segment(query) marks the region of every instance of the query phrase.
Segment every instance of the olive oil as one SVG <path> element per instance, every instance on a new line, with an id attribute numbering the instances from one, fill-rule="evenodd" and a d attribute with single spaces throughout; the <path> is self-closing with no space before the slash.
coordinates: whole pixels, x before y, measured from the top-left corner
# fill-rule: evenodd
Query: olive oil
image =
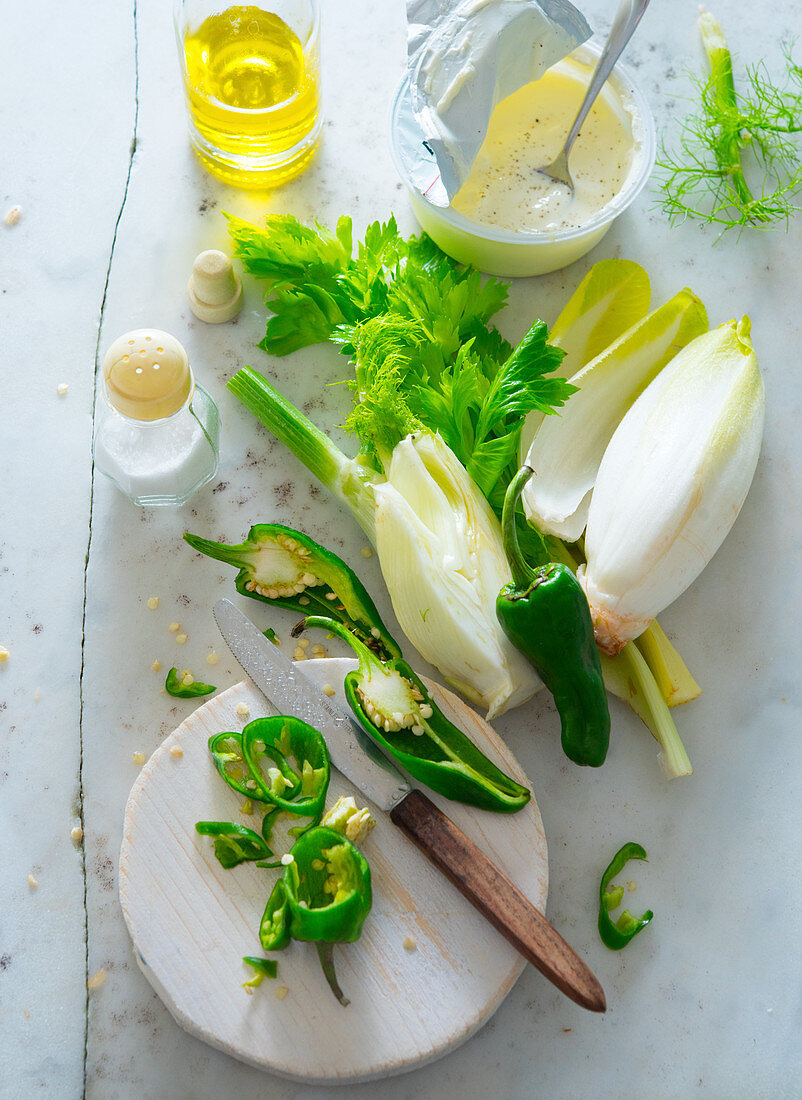
<path id="1" fill-rule="evenodd" d="M 306 167 L 313 153 L 319 130 L 319 100 L 316 40 L 307 45 L 307 54 L 297 34 L 277 15 L 254 6 L 234 6 L 208 17 L 195 29 L 186 31 L 183 38 L 186 87 L 195 147 L 207 170 L 227 182 L 244 187 L 274 186 L 295 177 Z"/>

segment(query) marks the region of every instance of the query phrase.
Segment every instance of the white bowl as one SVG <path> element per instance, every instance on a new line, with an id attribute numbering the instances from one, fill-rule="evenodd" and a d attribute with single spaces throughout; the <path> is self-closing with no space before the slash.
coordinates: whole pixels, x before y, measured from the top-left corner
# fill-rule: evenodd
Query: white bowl
<path id="1" fill-rule="evenodd" d="M 619 111 L 623 110 L 630 117 L 635 145 L 632 164 L 622 188 L 614 198 L 583 225 L 550 232 L 531 230 L 515 232 L 475 222 L 449 206 L 434 157 L 423 144 L 423 136 L 412 111 L 408 77 L 403 80 L 396 95 L 391 114 L 391 150 L 397 169 L 408 190 L 413 211 L 422 228 L 450 257 L 490 274 L 506 277 L 529 276 L 547 273 L 566 266 L 590 251 L 602 238 L 616 218 L 637 198 L 650 176 L 655 161 L 655 131 L 653 118 L 647 102 L 628 68 L 618 62 L 601 93 Z M 599 57 L 601 45 L 592 40 L 572 52 L 570 59 L 581 64 L 589 77 Z"/>

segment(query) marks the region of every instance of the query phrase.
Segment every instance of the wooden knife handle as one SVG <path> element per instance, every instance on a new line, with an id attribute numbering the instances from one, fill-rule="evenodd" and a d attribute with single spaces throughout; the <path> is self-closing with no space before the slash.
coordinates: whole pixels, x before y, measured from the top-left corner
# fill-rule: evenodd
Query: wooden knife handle
<path id="1" fill-rule="evenodd" d="M 507 940 L 551 982 L 573 1001 L 591 1011 L 602 1012 L 606 1011 L 606 999 L 600 983 L 586 965 L 546 919 L 499 868 L 421 791 L 414 789 L 390 811 L 390 818 L 424 853 Z"/>

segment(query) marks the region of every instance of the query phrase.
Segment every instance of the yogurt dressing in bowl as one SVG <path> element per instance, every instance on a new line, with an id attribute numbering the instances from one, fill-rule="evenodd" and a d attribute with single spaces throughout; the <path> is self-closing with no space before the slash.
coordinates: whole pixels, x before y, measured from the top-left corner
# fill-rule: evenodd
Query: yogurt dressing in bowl
<path id="1" fill-rule="evenodd" d="M 573 191 L 538 170 L 551 163 L 558 154 L 578 110 L 587 86 L 581 67 L 569 59 L 551 68 L 537 81 L 524 86 L 500 102 L 493 111 L 486 135 L 468 176 L 452 201 L 453 210 L 480 224 L 516 232 L 554 232 L 586 224 L 621 191 L 632 164 L 635 143 L 631 119 L 615 96 L 600 94 L 585 121 L 570 154 L 569 165 L 575 187 Z"/>

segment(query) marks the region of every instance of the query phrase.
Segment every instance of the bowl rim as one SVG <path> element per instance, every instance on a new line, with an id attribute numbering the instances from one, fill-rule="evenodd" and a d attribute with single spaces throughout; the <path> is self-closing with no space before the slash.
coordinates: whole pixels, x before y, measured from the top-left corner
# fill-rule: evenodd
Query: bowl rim
<path id="1" fill-rule="evenodd" d="M 397 122 L 400 109 L 409 88 L 409 73 L 405 73 L 393 99 L 390 116 L 390 152 L 397 171 L 410 192 L 420 201 L 433 216 L 472 237 L 499 243 L 523 246 L 535 246 L 542 243 L 567 242 L 594 232 L 608 225 L 633 203 L 645 186 L 653 170 L 656 158 L 656 131 L 654 118 L 645 95 L 635 78 L 630 67 L 620 61 L 614 66 L 611 76 L 617 78 L 622 90 L 632 103 L 634 116 L 639 119 L 642 127 L 642 149 L 636 172 L 627 178 L 622 189 L 588 221 L 580 225 L 552 231 L 537 230 L 511 231 L 487 225 L 470 219 L 449 206 L 445 207 L 432 203 L 411 180 L 401 156 L 397 140 Z M 600 56 L 603 42 L 599 36 L 595 35 L 570 53 L 568 58 L 587 53 L 595 60 Z"/>

